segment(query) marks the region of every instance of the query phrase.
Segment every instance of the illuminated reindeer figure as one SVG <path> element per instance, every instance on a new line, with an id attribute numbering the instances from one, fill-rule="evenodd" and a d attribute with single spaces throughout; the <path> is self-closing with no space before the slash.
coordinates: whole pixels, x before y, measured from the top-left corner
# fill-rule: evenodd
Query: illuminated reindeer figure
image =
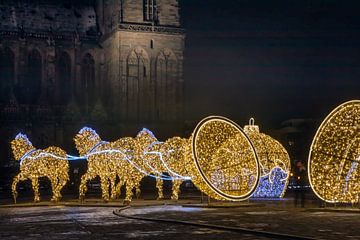
<path id="1" fill-rule="evenodd" d="M 51 183 L 53 195 L 51 201 L 58 202 L 61 198 L 61 191 L 62 189 L 69 179 L 68 173 L 69 169 L 66 152 L 59 148 L 52 146 L 42 150 L 34 148 L 32 144 L 29 140 L 26 135 L 19 133 L 11 143 L 11 146 L 15 159 L 20 161 L 20 172 L 14 179 L 12 185 L 12 191 L 15 204 L 18 194 L 16 188 L 19 181 L 30 179 L 32 183 L 32 188 L 34 192 L 34 202 L 40 202 L 39 183 L 39 177 L 47 177 Z"/>

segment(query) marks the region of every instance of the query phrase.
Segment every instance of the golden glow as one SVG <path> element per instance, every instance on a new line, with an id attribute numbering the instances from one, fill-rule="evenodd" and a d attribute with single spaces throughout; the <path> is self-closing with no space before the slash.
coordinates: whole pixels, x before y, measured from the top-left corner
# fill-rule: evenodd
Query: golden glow
<path id="1" fill-rule="evenodd" d="M 290 164 L 287 153 L 280 143 L 268 136 L 259 132 L 259 128 L 253 124 L 245 127 L 245 132 L 233 122 L 223 117 L 208 117 L 201 121 L 197 126 L 191 138 L 174 137 L 160 143 L 149 130 L 144 129 L 138 133 L 136 137 L 124 137 L 112 142 L 102 141 L 99 135 L 90 128 L 84 127 L 74 138 L 76 148 L 83 159 L 87 159 L 88 168 L 86 173 L 82 176 L 79 191 L 79 198 L 82 202 L 87 191 L 87 182 L 99 176 L 101 184 L 102 197 L 105 201 L 118 198 L 120 194 L 120 189 L 122 185 L 126 186 L 125 202 L 131 202 L 135 188 L 137 197 L 140 193 L 140 183 L 143 177 L 150 175 L 156 178 L 156 186 L 158 190 L 158 198 L 163 198 L 163 179 L 172 180 L 173 185 L 171 198 L 176 201 L 179 197 L 181 183 L 186 179 L 191 179 L 198 189 L 214 199 L 238 201 L 244 200 L 250 197 L 258 185 L 260 176 L 265 176 L 275 167 L 279 167 L 288 173 Z M 68 165 L 67 158 L 80 159 L 75 156 L 67 156 L 65 152 L 55 146 L 44 150 L 36 150 L 26 138 L 17 137 L 12 143 L 14 156 L 22 161 L 21 168 L 22 172 L 17 177 L 13 187 L 14 195 L 16 199 L 16 183 L 29 174 L 33 182 L 35 201 L 39 200 L 37 178 L 33 177 L 46 176 L 54 183 L 60 173 L 68 179 Z M 61 187 L 54 186 L 54 201 L 59 200 Z M 51 162 L 51 166 L 46 169 L 46 162 Z M 40 153 L 50 153 L 53 155 L 44 155 Z M 167 172 L 168 178 L 162 174 Z"/>
<path id="2" fill-rule="evenodd" d="M 51 183 L 53 196 L 51 200 L 56 202 L 61 199 L 61 190 L 69 179 L 68 173 L 69 169 L 66 152 L 57 147 L 50 147 L 43 150 L 39 150 L 35 149 L 25 135 L 19 134 L 11 143 L 11 147 L 16 160 L 20 160 L 21 161 L 19 174 L 15 176 L 12 185 L 12 191 L 15 203 L 18 194 L 16 188 L 19 181 L 30 179 L 32 183 L 32 188 L 34 192 L 34 202 L 40 201 L 39 184 L 39 177 L 47 177 Z"/>
<path id="3" fill-rule="evenodd" d="M 256 188 L 259 180 L 260 172 L 257 156 L 254 147 L 242 129 L 233 122 L 225 118 L 215 116 L 206 118 L 199 123 L 194 132 L 192 140 L 192 151 L 197 172 L 193 172 L 192 179 L 195 185 L 203 192 L 215 199 L 224 200 L 240 201 L 249 198 Z"/>
<path id="4" fill-rule="evenodd" d="M 126 184 L 126 196 L 125 201 L 131 201 L 133 195 L 132 191 L 134 187 L 138 189 L 140 182 L 144 175 L 144 174 L 137 170 L 128 160 L 129 156 L 136 160 L 139 153 L 139 141 L 130 137 L 125 137 L 113 142 L 102 142 L 101 139 L 94 130 L 88 128 L 84 128 L 75 136 L 74 140 L 79 153 L 83 156 L 87 155 L 88 167 L 87 172 L 82 176 L 79 191 L 79 197 L 82 202 L 87 191 L 87 182 L 99 175 L 100 179 L 102 192 L 102 197 L 104 201 L 108 201 L 110 198 L 114 199 L 120 195 L 120 189 L 123 184 Z M 121 181 L 116 184 L 117 175 Z M 109 194 L 109 188 L 111 189 Z"/>
<path id="5" fill-rule="evenodd" d="M 264 133 L 260 133 L 259 126 L 254 124 L 254 118 L 250 118 L 249 125 L 244 126 L 244 131 L 250 139 L 254 146 L 259 160 L 261 173 L 260 176 L 263 177 L 267 175 L 271 174 L 271 170 L 277 167 L 281 168 L 285 172 L 287 177 L 281 180 L 286 182 L 285 183 L 283 188 L 279 197 L 283 197 L 284 193 L 285 193 L 289 178 L 290 166 L 291 162 L 288 154 L 285 148 L 277 141 Z"/>
<path id="6" fill-rule="evenodd" d="M 310 184 L 316 195 L 323 200 L 332 203 L 337 202 L 352 203 L 359 202 L 360 188 L 359 179 L 360 181 L 360 166 L 358 166 L 360 162 L 360 100 L 354 100 L 342 104 L 333 110 L 326 118 L 318 129 L 311 146 L 308 163 L 308 171 Z"/>

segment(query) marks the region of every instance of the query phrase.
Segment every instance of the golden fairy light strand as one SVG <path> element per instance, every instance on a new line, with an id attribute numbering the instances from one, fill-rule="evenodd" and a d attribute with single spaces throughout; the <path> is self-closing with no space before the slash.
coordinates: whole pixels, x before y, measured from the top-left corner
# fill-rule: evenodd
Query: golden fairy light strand
<path id="1" fill-rule="evenodd" d="M 359 179 L 360 181 L 360 167 L 358 166 L 360 162 L 360 100 L 353 100 L 342 104 L 333 110 L 324 120 L 317 131 L 311 146 L 308 162 L 308 172 L 310 184 L 316 195 L 321 199 L 327 202 L 336 203 L 334 202 L 352 203 L 359 202 L 360 188 Z"/>

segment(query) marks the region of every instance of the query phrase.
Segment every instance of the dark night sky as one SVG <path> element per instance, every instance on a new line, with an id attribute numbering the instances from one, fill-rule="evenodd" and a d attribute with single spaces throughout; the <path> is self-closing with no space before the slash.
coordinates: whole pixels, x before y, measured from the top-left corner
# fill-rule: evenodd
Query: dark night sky
<path id="1" fill-rule="evenodd" d="M 211 0 L 180 0 L 183 25 L 187 32 L 185 55 L 186 112 L 187 119 L 196 121 L 210 114 L 218 114 L 230 117 L 242 125 L 253 115 L 258 123 L 267 128 L 276 128 L 280 126 L 281 121 L 292 118 L 317 118 L 322 119 L 337 105 L 347 100 L 360 98 L 360 10 L 355 1 L 310 0 L 304 1 L 278 1 L 232 0 L 221 1 Z"/>

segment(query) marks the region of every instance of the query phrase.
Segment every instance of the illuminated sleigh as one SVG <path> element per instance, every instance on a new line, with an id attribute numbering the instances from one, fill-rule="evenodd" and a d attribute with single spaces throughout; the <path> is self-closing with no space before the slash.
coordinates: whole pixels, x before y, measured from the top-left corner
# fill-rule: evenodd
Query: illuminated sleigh
<path id="1" fill-rule="evenodd" d="M 253 124 L 253 118 L 248 125 L 243 130 L 232 121 L 223 117 L 214 116 L 206 118 L 199 123 L 190 139 L 175 137 L 169 139 L 163 143 L 160 149 L 164 163 L 169 168 L 176 174 L 182 177 L 187 175 L 186 179 L 191 179 L 198 189 L 213 198 L 221 200 L 241 201 L 251 197 L 281 197 L 284 195 L 288 182 L 290 167 L 290 160 L 287 152 L 279 142 L 269 136 L 259 132 L 259 127 Z M 173 196 L 178 196 L 179 192 L 179 186 L 183 179 L 173 180 Z"/>
<path id="2" fill-rule="evenodd" d="M 19 181 L 30 179 L 32 184 L 32 188 L 34 192 L 34 202 L 40 202 L 39 183 L 39 177 L 46 177 L 50 180 L 53 194 L 51 200 L 56 202 L 61 199 L 61 191 L 62 189 L 69 179 L 68 173 L 69 169 L 66 152 L 57 147 L 50 147 L 42 150 L 40 149 L 36 149 L 29 140 L 26 135 L 19 133 L 11 143 L 11 146 L 15 159 L 20 161 L 20 173 L 14 177 L 12 185 L 12 191 L 15 204 L 18 195 L 17 190 L 17 185 Z"/>

